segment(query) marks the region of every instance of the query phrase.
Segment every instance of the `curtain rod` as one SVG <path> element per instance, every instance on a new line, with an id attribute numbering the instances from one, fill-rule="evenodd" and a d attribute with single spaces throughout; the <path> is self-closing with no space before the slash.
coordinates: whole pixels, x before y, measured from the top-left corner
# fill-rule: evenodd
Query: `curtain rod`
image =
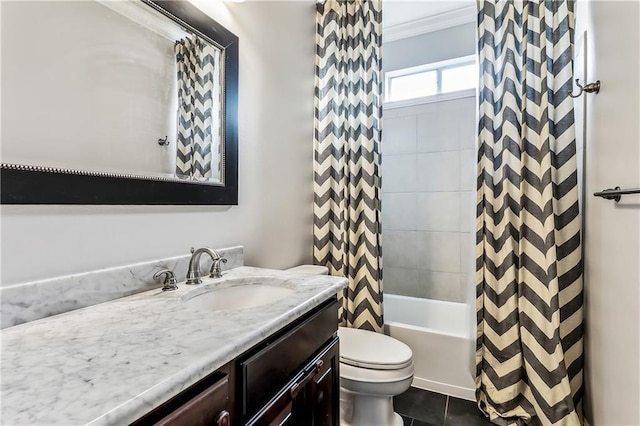
<path id="1" fill-rule="evenodd" d="M 617 187 L 603 190 L 599 192 L 596 192 L 592 195 L 610 200 L 614 200 L 619 203 L 622 195 L 640 194 L 640 188 L 636 188 L 622 189 L 618 186 Z"/>

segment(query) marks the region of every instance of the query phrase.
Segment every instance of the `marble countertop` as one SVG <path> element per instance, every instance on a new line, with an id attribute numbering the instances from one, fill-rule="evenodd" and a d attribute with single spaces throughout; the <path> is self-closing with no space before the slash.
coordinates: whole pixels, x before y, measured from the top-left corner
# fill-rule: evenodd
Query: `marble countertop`
<path id="1" fill-rule="evenodd" d="M 2 409 L 0 423 L 10 425 L 103 425 L 128 424 L 217 369 L 346 287 L 347 279 L 327 276 L 308 276 L 267 269 L 240 267 L 225 273 L 219 285 L 257 282 L 261 276 L 282 279 L 281 284 L 294 290 L 292 294 L 272 304 L 234 311 L 208 311 L 191 309 L 182 302 L 193 292 L 202 292 L 197 286 L 188 286 L 181 283 L 176 291 L 165 292 L 154 290 L 8 328 L 1 331 L 1 393 Z"/>

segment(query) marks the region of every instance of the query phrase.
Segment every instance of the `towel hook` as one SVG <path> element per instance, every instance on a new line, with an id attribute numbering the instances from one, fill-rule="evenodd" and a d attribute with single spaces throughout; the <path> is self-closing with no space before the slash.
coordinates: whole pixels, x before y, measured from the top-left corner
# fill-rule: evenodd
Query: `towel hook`
<path id="1" fill-rule="evenodd" d="M 583 86 L 579 83 L 579 79 L 576 79 L 576 84 L 580 90 L 578 94 L 575 95 L 569 92 L 569 96 L 573 98 L 576 98 L 582 95 L 583 92 L 590 93 L 599 93 L 601 85 L 600 80 L 598 80 L 594 83 L 589 83 L 584 86 Z"/>
<path id="2" fill-rule="evenodd" d="M 163 139 L 158 139 L 158 144 L 161 146 L 168 146 L 170 145 L 170 141 L 168 141 L 168 136 L 164 136 L 166 137 Z"/>

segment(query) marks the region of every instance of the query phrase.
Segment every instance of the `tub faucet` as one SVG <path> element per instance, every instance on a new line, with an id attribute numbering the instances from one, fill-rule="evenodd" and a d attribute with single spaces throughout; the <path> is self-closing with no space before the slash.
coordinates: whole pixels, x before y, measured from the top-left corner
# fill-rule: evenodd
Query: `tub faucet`
<path id="1" fill-rule="evenodd" d="M 215 266 L 218 263 L 220 258 L 219 254 L 214 250 L 205 247 L 195 250 L 192 247 L 191 250 L 192 255 L 189 262 L 187 275 L 185 284 L 191 285 L 192 284 L 198 284 L 202 283 L 202 276 L 200 270 L 200 258 L 203 253 L 205 253 L 210 256 Z"/>

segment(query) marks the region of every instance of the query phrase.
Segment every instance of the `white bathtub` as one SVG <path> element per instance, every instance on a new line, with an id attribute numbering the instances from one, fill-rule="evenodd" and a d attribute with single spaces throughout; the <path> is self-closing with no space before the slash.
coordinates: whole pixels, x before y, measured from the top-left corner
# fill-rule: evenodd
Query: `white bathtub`
<path id="1" fill-rule="evenodd" d="M 475 400 L 475 385 L 474 381 L 475 369 L 475 344 L 469 319 L 471 314 L 470 307 L 466 304 L 408 297 L 389 294 L 384 294 L 384 305 L 385 333 L 407 344 L 413 351 L 415 370 L 412 386 L 469 400 Z"/>

